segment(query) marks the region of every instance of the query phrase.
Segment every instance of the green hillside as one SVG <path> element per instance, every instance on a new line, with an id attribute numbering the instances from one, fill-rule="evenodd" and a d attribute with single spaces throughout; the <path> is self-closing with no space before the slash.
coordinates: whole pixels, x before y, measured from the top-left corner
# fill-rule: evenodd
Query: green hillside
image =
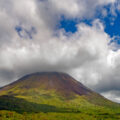
<path id="1" fill-rule="evenodd" d="M 116 103 L 110 101 L 106 99 L 100 95 L 90 90 L 70 76 L 64 73 L 50 72 L 44 72 L 40 73 L 36 73 L 28 75 L 11 84 L 4 87 L 0 89 L 0 120 L 119 120 L 120 118 L 120 105 Z"/>

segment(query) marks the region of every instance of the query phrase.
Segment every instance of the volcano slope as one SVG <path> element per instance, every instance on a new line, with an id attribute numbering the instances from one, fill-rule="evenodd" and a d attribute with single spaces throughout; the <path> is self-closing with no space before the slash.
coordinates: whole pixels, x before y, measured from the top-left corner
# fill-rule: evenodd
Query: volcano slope
<path id="1" fill-rule="evenodd" d="M 27 75 L 16 81 L 8 85 L 1 88 L 0 91 L 0 119 L 5 120 L 119 120 L 120 118 L 120 105 L 116 103 L 110 101 L 100 95 L 85 87 L 84 85 L 77 81 L 69 75 L 64 73 L 56 72 L 41 72 L 39 73 L 35 73 Z"/>

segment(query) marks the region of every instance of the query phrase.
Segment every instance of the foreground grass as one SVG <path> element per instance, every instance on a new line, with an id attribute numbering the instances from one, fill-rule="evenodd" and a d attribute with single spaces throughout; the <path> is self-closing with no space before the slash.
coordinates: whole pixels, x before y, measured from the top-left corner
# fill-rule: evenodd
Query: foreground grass
<path id="1" fill-rule="evenodd" d="M 84 96 L 75 96 L 71 98 L 67 98 L 67 99 L 61 96 L 60 96 L 53 91 L 53 92 L 38 90 L 31 90 L 26 93 L 22 91 L 23 93 L 13 96 L 0 96 L 0 120 L 120 120 L 120 105 L 118 104 L 112 103 L 112 102 L 102 98 L 103 97 L 96 95 L 98 94 L 89 95 L 91 96 L 87 98 Z"/>
<path id="2" fill-rule="evenodd" d="M 112 114 L 114 113 L 102 113 L 104 112 L 98 113 L 93 113 L 95 114 L 87 113 L 81 113 L 83 112 L 79 113 L 49 113 L 51 112 L 47 113 L 45 113 L 39 112 L 41 113 L 36 113 L 26 114 L 28 113 L 19 114 L 15 112 L 4 111 L 0 111 L 0 120 L 119 120 L 120 118 L 120 114 L 116 113 Z"/>

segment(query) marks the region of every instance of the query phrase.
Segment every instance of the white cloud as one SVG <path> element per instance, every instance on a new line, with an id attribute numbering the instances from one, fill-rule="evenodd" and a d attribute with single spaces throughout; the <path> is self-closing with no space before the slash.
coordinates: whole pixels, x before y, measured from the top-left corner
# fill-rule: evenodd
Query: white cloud
<path id="1" fill-rule="evenodd" d="M 69 18 L 74 17 L 72 18 L 77 17 L 83 18 L 86 17 L 84 18 L 89 17 L 93 17 L 93 15 L 94 15 L 97 8 L 98 7 L 103 6 L 108 4 L 112 4 L 116 2 L 116 0 L 83 0 L 85 1 L 81 0 L 69 0 L 69 3 L 68 0 L 59 0 L 61 1 L 55 0 L 48 0 L 51 4 L 52 2 L 53 7 L 55 7 L 56 11 L 60 13 L 61 14 L 65 15 L 67 17 L 71 17 Z"/>
<path id="2" fill-rule="evenodd" d="M 69 72 L 75 69 L 81 68 L 85 70 L 83 70 L 83 74 L 88 73 L 87 71 L 88 67 L 90 69 L 91 67 L 91 72 L 94 71 L 94 67 L 92 67 L 95 63 L 98 64 L 100 63 L 98 62 L 102 62 L 100 65 L 104 62 L 104 59 L 106 59 L 107 51 L 108 53 L 108 48 L 107 44 L 110 39 L 109 37 L 104 31 L 102 24 L 97 20 L 95 20 L 92 27 L 89 26 L 83 23 L 79 24 L 78 27 L 78 31 L 74 34 L 68 35 L 70 36 L 65 36 L 64 31 L 60 30 L 58 33 L 58 36 L 53 36 L 51 35 L 48 40 L 44 39 L 41 40 L 38 32 L 35 38 L 31 42 L 31 40 L 17 39 L 19 41 L 19 45 L 13 44 L 9 46 L 6 46 L 5 50 L 1 48 L 1 59 L 0 59 L 2 64 L 0 66 L 2 68 L 1 70 L 7 69 L 11 71 L 11 70 L 14 71 L 15 69 L 15 72 L 18 76 L 32 72 L 43 71 L 62 71 Z M 97 78 L 97 73 L 91 73 L 94 75 L 90 77 L 92 78 Z M 88 80 L 85 75 L 86 80 Z M 39 35 L 39 39 L 38 38 Z"/>

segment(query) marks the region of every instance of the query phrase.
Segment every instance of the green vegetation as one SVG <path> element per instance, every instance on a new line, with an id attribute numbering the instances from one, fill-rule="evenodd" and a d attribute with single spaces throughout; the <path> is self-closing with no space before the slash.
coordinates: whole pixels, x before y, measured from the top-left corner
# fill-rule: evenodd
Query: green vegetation
<path id="1" fill-rule="evenodd" d="M 65 98 L 56 94 L 54 93 L 56 92 L 41 91 L 38 95 L 33 92 L 30 89 L 30 93 L 26 94 L 26 96 L 24 96 L 20 95 L 15 97 L 13 96 L 8 96 L 6 95 L 0 96 L 0 110 L 1 108 L 0 115 L 0 120 L 119 120 L 120 118 L 120 110 L 119 105 L 111 102 L 111 107 L 109 101 L 108 102 L 107 100 L 108 104 L 105 102 L 106 100 L 105 98 L 104 101 L 107 106 L 102 106 L 88 102 L 90 101 L 86 99 L 86 96 L 77 96 L 73 98 Z M 96 98 L 96 102 L 101 100 L 101 98 L 99 98 L 99 100 Z"/>
<path id="2" fill-rule="evenodd" d="M 53 113 L 51 112 L 47 113 L 43 113 L 43 112 L 31 114 L 23 113 L 22 115 L 14 112 L 2 111 L 0 111 L 0 120 L 119 120 L 120 118 L 118 115 L 118 114 L 101 113 L 100 114 L 98 113 L 93 114 L 93 115 L 90 113 Z"/>

